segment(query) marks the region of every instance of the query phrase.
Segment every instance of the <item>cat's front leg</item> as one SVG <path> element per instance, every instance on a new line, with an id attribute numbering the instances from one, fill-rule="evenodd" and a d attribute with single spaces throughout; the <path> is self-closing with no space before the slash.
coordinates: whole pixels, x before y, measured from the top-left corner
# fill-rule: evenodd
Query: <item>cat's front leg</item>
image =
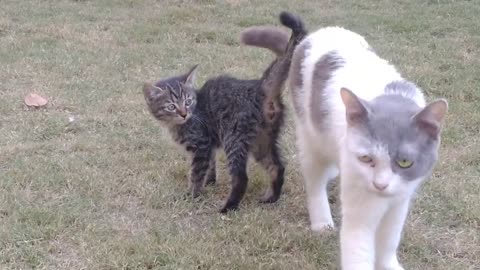
<path id="1" fill-rule="evenodd" d="M 209 168 L 210 159 L 212 154 L 211 149 L 207 148 L 197 148 L 193 155 L 190 175 L 191 193 L 192 197 L 195 198 L 199 196 L 202 190 L 204 182 L 205 177 Z"/>
<path id="2" fill-rule="evenodd" d="M 374 229 L 370 228 L 365 224 L 360 223 L 353 219 L 347 218 L 344 217 L 340 233 L 341 247 L 341 258 L 342 270 L 374 270 L 375 264 L 375 245 L 374 240 L 375 234 Z"/>
<path id="3" fill-rule="evenodd" d="M 375 254 L 376 249 L 375 242 L 376 232 L 380 221 L 386 211 L 387 205 L 384 200 L 356 186 L 351 185 L 352 182 L 354 183 L 359 181 L 349 182 L 342 176 L 341 196 L 342 202 L 342 222 L 340 236 L 342 270 L 375 270 Z"/>
<path id="4" fill-rule="evenodd" d="M 315 231 L 320 232 L 324 230 L 334 228 L 334 225 L 329 204 L 327 190 L 327 186 L 329 179 L 336 176 L 338 170 L 327 161 L 322 155 L 315 153 L 312 149 L 307 146 L 305 142 L 301 140 L 297 142 L 300 152 L 300 163 L 305 183 L 305 188 L 307 196 L 307 206 L 312 230 Z"/>
<path id="5" fill-rule="evenodd" d="M 376 270 L 402 270 L 404 269 L 397 260 L 397 249 L 400 242 L 403 226 L 408 213 L 409 202 L 409 198 L 405 198 L 403 201 L 395 202 L 382 219 L 376 234 L 376 243 L 377 247 L 376 262 Z"/>

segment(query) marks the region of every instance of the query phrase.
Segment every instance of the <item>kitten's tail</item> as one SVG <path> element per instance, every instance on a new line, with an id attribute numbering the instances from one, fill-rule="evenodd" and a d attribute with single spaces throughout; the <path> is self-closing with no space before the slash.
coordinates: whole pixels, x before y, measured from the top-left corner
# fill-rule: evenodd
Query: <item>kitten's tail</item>
<path id="1" fill-rule="evenodd" d="M 279 17 L 281 23 L 285 26 L 291 29 L 292 32 L 290 36 L 284 31 L 277 27 L 267 26 L 256 26 L 248 28 L 241 33 L 241 42 L 246 45 L 267 48 L 277 54 L 277 58 L 271 64 L 264 73 L 262 77 L 262 87 L 266 96 L 264 106 L 264 110 L 267 120 L 274 121 L 275 117 L 281 115 L 283 111 L 283 105 L 281 101 L 281 94 L 288 76 L 293 53 L 296 47 L 304 38 L 308 33 L 301 18 L 288 12 L 282 12 Z"/>

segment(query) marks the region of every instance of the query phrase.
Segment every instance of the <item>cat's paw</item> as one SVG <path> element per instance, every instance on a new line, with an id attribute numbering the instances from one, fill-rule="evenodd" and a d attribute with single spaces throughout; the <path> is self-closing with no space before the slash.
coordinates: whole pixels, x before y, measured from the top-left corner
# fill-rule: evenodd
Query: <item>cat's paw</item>
<path id="1" fill-rule="evenodd" d="M 380 267 L 374 268 L 377 270 L 405 270 L 402 266 L 398 265 L 393 266 Z"/>
<path id="2" fill-rule="evenodd" d="M 335 226 L 334 226 L 333 222 L 318 222 L 320 223 L 311 224 L 311 230 L 318 233 L 321 233 L 335 230 Z"/>
<path id="3" fill-rule="evenodd" d="M 398 261 L 397 257 L 396 256 L 391 259 L 390 259 L 383 263 L 380 262 L 379 264 L 377 261 L 377 267 L 376 265 L 375 270 L 404 270 L 404 269 L 400 264 Z"/>

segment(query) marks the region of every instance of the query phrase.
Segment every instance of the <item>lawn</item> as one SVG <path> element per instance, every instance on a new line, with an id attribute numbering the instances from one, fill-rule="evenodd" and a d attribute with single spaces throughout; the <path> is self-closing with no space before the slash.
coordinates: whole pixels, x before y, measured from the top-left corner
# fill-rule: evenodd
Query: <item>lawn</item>
<path id="1" fill-rule="evenodd" d="M 211 76 L 227 73 L 247 78 L 258 77 L 273 57 L 267 50 L 239 46 L 238 33 L 250 25 L 277 24 L 277 14 L 284 9 L 302 15 L 310 31 L 332 24 L 341 25 L 364 35 L 379 55 L 393 62 L 403 74 L 423 88 L 430 100 L 443 96 L 449 100 L 449 111 L 443 135 L 440 159 L 432 176 L 418 192 L 407 222 L 399 254 L 406 269 L 439 270 L 480 269 L 480 19 L 480 6 L 477 1 L 432 0 L 390 1 L 362 0 L 336 1 L 173 0 L 75 0 L 0 0 L 0 269 L 338 269 L 338 232 L 332 231 L 321 235 L 310 232 L 301 175 L 295 155 L 292 110 L 283 133 L 282 150 L 288 165 L 283 197 L 274 205 L 264 206 L 256 202 L 269 182 L 261 168 L 253 164 L 249 167 L 250 183 L 240 211 L 223 216 L 217 213 L 228 193 L 229 186 L 224 155 L 219 156 L 217 186 L 207 188 L 199 200 L 184 199 L 187 186 L 188 163 L 167 133 L 146 110 L 141 89 L 144 82 L 183 72 L 196 63 L 200 64 L 198 86 Z M 47 108 L 29 109 L 23 103 L 23 97 L 31 91 L 49 97 Z M 338 193 L 331 196 L 337 225 L 339 221 Z"/>

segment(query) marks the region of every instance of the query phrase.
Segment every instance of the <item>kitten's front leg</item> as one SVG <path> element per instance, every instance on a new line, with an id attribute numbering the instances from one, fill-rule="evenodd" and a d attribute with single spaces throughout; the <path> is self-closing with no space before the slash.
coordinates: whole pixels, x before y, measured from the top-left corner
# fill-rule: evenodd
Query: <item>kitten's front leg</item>
<path id="1" fill-rule="evenodd" d="M 383 218 L 376 233 L 376 243 L 377 247 L 376 262 L 376 270 L 403 270 L 404 268 L 399 264 L 396 252 L 401 239 L 402 230 L 408 213 L 409 199 L 407 198 L 403 201 L 399 202 L 391 207 Z"/>
<path id="2" fill-rule="evenodd" d="M 205 185 L 214 185 L 216 182 L 216 156 L 215 152 L 212 152 L 209 163 L 209 166 L 208 171 L 206 175 L 205 181 Z"/>
<path id="3" fill-rule="evenodd" d="M 207 173 L 209 166 L 211 154 L 211 150 L 207 148 L 201 149 L 203 148 L 197 148 L 193 155 L 191 169 L 190 181 L 191 185 L 191 194 L 194 199 L 199 196 L 203 187 L 205 176 Z"/>

